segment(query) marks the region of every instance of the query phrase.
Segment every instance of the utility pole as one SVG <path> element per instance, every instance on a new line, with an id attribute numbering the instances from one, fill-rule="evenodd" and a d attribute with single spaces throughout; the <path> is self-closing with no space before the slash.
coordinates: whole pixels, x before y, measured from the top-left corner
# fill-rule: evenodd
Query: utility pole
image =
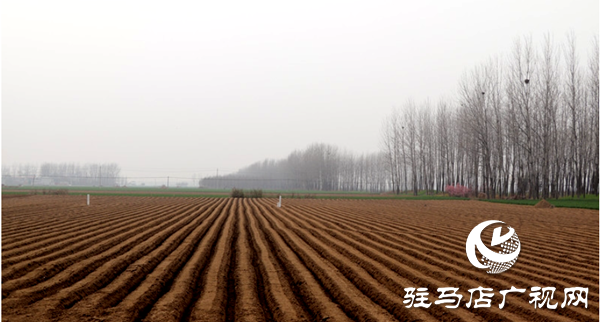
<path id="1" fill-rule="evenodd" d="M 217 183 L 217 188 L 218 190 L 220 185 L 219 182 L 220 184 L 219 180 L 218 171 L 218 167 L 216 171 Z"/>
<path id="2" fill-rule="evenodd" d="M 167 189 L 169 186 L 169 175 L 167 178 Z"/>
<path id="3" fill-rule="evenodd" d="M 101 181 L 101 165 L 99 168 L 99 186 L 101 187 L 102 186 Z"/>

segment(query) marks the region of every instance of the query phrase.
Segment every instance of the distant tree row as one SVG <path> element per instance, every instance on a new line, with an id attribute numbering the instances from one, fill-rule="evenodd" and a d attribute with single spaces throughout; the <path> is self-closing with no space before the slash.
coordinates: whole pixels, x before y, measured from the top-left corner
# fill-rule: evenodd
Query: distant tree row
<path id="1" fill-rule="evenodd" d="M 216 188 L 229 189 L 234 188 L 251 189 L 315 190 L 332 191 L 340 190 L 345 191 L 384 191 L 388 189 L 386 174 L 384 170 L 384 159 L 381 153 L 357 155 L 347 152 L 343 152 L 336 146 L 324 144 L 312 144 L 308 148 L 292 152 L 286 159 L 278 160 L 267 160 L 255 163 L 233 174 L 217 177 L 218 176 L 206 177 L 201 180 L 201 186 L 209 188 Z"/>
<path id="2" fill-rule="evenodd" d="M 32 164 L 24 164 L 2 165 L 2 183 L 5 185 L 64 185 L 83 186 L 114 186 L 122 184 L 124 180 L 120 176 L 121 169 L 119 165 L 115 163 L 90 163 L 81 165 L 74 163 L 44 163 L 39 166 Z"/>
<path id="3" fill-rule="evenodd" d="M 236 188 L 368 191 L 411 191 L 415 194 L 421 190 L 432 192 L 444 191 L 446 186 L 461 186 L 477 195 L 483 193 L 488 197 L 543 198 L 592 194 L 598 194 L 599 182 L 599 53 L 597 36 L 593 41 L 593 50 L 587 62 L 582 62 L 578 56 L 574 34 L 568 34 L 565 44 L 557 45 L 551 36 L 546 36 L 537 48 L 530 38 L 517 39 L 507 59 L 492 59 L 468 72 L 460 82 L 456 99 L 452 101 L 442 100 L 434 106 L 429 101 L 418 105 L 410 99 L 401 109 L 397 109 L 385 120 L 382 132 L 382 153 L 358 155 L 340 151 L 336 146 L 315 143 L 304 150 L 292 152 L 286 159 L 261 161 L 230 175 L 208 177 L 201 180 L 201 186 L 213 188 Z"/>
<path id="4" fill-rule="evenodd" d="M 434 107 L 428 102 L 418 105 L 409 100 L 401 110 L 395 110 L 386 121 L 383 130 L 383 150 L 390 179 L 395 191 L 442 190 L 448 185 L 464 185 L 476 193 L 485 193 L 489 198 L 513 196 L 524 198 L 545 198 L 572 195 L 598 194 L 599 142 L 599 70 L 598 39 L 594 39 L 593 51 L 588 62 L 584 65 L 577 54 L 575 38 L 571 33 L 563 46 L 557 46 L 550 36 L 544 38 L 540 47 L 535 48 L 530 37 L 516 41 L 511 54 L 506 60 L 495 59 L 475 68 L 463 78 L 459 85 L 458 102 L 453 104 L 442 100 Z"/>

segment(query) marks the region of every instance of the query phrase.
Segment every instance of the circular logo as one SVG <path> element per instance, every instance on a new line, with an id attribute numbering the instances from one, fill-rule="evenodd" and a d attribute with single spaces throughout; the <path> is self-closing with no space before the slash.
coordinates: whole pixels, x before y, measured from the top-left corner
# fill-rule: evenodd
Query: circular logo
<path id="1" fill-rule="evenodd" d="M 499 252 L 493 251 L 486 246 L 481 239 L 481 234 L 484 229 L 490 225 L 498 223 L 505 224 L 504 222 L 496 220 L 490 220 L 481 223 L 472 229 L 468 237 L 466 243 L 466 252 L 469 260 L 473 266 L 482 269 L 488 269 L 486 273 L 493 274 L 501 273 L 509 269 L 516 261 L 521 248 L 521 243 L 513 227 L 508 226 L 508 233 L 501 235 L 502 226 L 494 229 L 490 246 L 499 246 L 495 248 L 500 248 Z M 482 256 L 481 262 L 477 259 L 476 248 Z"/>

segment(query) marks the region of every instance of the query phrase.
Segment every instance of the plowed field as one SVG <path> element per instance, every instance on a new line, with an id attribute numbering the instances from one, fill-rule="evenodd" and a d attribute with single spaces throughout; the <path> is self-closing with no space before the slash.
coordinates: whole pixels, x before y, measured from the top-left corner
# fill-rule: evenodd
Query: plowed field
<path id="1" fill-rule="evenodd" d="M 156 197 L 94 197 L 89 207 L 82 196 L 33 196 L 2 199 L 2 321 L 284 321 L 404 321 L 408 320 L 475 321 L 498 320 L 533 321 L 587 321 L 599 319 L 599 211 L 559 208 L 549 209 L 471 201 L 349 200 L 283 200 L 283 208 L 277 208 L 275 199 L 162 198 Z M 503 221 L 515 229 L 523 246 L 515 266 L 501 274 L 489 274 L 472 266 L 465 253 L 465 242 L 471 229 L 481 222 L 494 219 Z M 556 309 L 534 307 L 530 293 L 533 286 L 556 288 L 550 303 L 559 303 Z M 434 304 L 440 287 L 455 287 L 463 297 L 457 309 Z M 405 288 L 427 288 L 429 308 L 406 308 Z M 466 307 L 471 297 L 469 290 L 480 286 L 492 289 L 491 307 Z M 589 288 L 588 303 L 561 307 L 565 297 L 563 290 L 569 287 Z M 507 294 L 505 306 L 500 310 L 501 290 L 509 290 L 511 286 L 528 291 Z"/>

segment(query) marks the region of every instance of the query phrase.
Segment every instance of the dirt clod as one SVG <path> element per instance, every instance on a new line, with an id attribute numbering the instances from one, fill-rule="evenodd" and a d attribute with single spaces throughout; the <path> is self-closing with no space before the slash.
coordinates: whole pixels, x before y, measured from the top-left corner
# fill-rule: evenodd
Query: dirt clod
<path id="1" fill-rule="evenodd" d="M 555 206 L 551 204 L 547 201 L 544 199 L 542 199 L 533 207 L 538 208 L 555 208 Z"/>

